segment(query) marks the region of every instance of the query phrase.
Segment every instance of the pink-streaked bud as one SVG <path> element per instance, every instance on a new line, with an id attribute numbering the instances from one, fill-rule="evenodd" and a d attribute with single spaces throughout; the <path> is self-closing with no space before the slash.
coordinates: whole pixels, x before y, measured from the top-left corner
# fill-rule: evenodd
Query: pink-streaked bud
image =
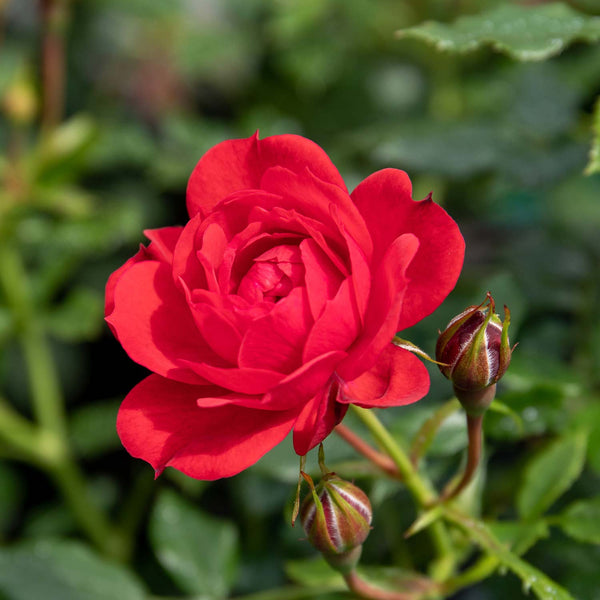
<path id="1" fill-rule="evenodd" d="M 303 475 L 311 487 L 311 493 L 306 497 L 301 506 L 299 516 L 309 540 L 332 566 L 343 573 L 351 571 L 357 564 L 362 548 L 362 544 L 369 534 L 372 517 L 372 508 L 367 495 L 355 485 L 338 477 L 335 473 L 326 473 L 315 488 L 309 476 Z"/>
<path id="2" fill-rule="evenodd" d="M 436 348 L 436 360 L 440 363 L 440 371 L 453 383 L 456 394 L 468 411 L 470 403 L 473 412 L 483 412 L 487 407 L 493 398 L 493 393 L 484 394 L 480 392 L 494 385 L 504 374 L 510 363 L 512 352 L 508 337 L 508 329 L 510 322 L 510 311 L 504 306 L 504 323 L 495 312 L 495 303 L 489 291 L 483 304 L 470 307 L 450 321 L 445 330 L 439 336 Z M 479 400 L 479 406 L 474 405 L 475 400 Z"/>

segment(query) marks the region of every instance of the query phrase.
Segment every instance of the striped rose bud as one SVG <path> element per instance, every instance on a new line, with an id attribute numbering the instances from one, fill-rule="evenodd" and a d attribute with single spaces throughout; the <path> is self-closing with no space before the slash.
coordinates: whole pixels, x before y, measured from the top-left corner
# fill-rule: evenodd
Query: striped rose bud
<path id="1" fill-rule="evenodd" d="M 483 304 L 470 307 L 450 321 L 446 328 L 439 336 L 436 348 L 436 360 L 440 363 L 440 370 L 453 384 L 456 395 L 467 411 L 473 414 L 481 414 L 486 410 L 494 396 L 495 384 L 504 374 L 510 363 L 512 351 L 508 340 L 508 329 L 510 322 L 510 311 L 504 306 L 504 323 L 495 312 L 495 303 L 489 291 Z"/>
<path id="2" fill-rule="evenodd" d="M 362 548 L 362 544 L 369 534 L 372 517 L 372 509 L 367 495 L 355 485 L 338 477 L 335 473 L 326 473 L 316 488 L 307 474 L 303 475 L 311 487 L 311 493 L 305 498 L 300 509 L 300 519 L 310 542 L 321 552 L 330 565 L 343 573 L 351 571 L 357 564 Z"/>

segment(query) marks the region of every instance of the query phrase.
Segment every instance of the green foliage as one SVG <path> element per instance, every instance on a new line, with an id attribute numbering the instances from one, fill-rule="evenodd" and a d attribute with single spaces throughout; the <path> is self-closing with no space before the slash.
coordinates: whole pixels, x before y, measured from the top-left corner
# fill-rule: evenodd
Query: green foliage
<path id="1" fill-rule="evenodd" d="M 571 505 L 556 518 L 555 522 L 570 536 L 582 542 L 586 542 L 596 544 L 600 544 L 600 496 L 590 500 L 585 500 L 579 501 Z"/>
<path id="2" fill-rule="evenodd" d="M 532 519 L 538 517 L 558 499 L 565 491 L 569 489 L 581 473 L 585 462 L 587 439 L 586 432 L 578 431 L 573 433 L 569 433 L 553 441 L 553 443 L 534 456 L 527 466 L 524 473 L 524 480 L 517 497 L 517 504 L 521 518 Z"/>
<path id="3" fill-rule="evenodd" d="M 124 600 L 144 600 L 147 596 L 143 587 L 136 577 L 126 570 L 98 556 L 85 546 L 79 543 L 57 539 L 49 539 L 25 543 L 9 548 L 0 549 L 0 594 L 7 600 L 30 600 L 34 598 L 46 598 L 50 600 L 113 600 L 117 598 Z"/>
<path id="4" fill-rule="evenodd" d="M 149 526 L 150 539 L 158 560 L 184 591 L 216 598 L 225 598 L 234 580 L 237 561 L 237 532 L 232 524 L 204 514 L 173 492 L 165 489 L 159 496 L 154 507 Z"/>
<path id="5" fill-rule="evenodd" d="M 600 332 L 599 151 L 600 13 L 594 0 L 574 0 L 568 4 L 478 0 L 456 2 L 388 0 L 208 0 L 199 3 L 167 0 L 102 0 L 65 4 L 65 102 L 59 123 L 48 125 L 42 111 L 47 93 L 42 81 L 39 3 L 0 3 L 0 147 L 0 250 L 15 252 L 22 269 L 0 271 L 0 511 L 0 599 L 178 598 L 217 600 L 232 596 L 248 600 L 335 600 L 352 597 L 339 576 L 313 554 L 300 529 L 288 526 L 299 466 L 290 437 L 243 474 L 225 482 L 199 482 L 169 469 L 154 483 L 151 470 L 122 451 L 114 425 L 121 400 L 147 373 L 131 364 L 102 322 L 103 291 L 108 275 L 137 250 L 144 229 L 184 223 L 186 179 L 203 152 L 225 138 L 292 133 L 310 136 L 328 152 L 351 188 L 378 168 L 395 167 L 409 172 L 417 199 L 432 195 L 458 221 L 468 246 L 460 284 L 435 314 L 401 335 L 431 354 L 440 328 L 489 289 L 512 313 L 513 362 L 485 419 L 485 457 L 474 484 L 452 502 L 453 512 L 415 506 L 405 484 L 387 475 L 334 434 L 326 440 L 327 465 L 368 490 L 374 509 L 374 528 L 363 548 L 363 577 L 378 587 L 401 587 L 417 573 L 440 572 L 434 560 L 436 526 L 449 529 L 452 566 L 439 578 L 490 600 L 531 597 L 526 587 L 541 598 L 598 597 L 600 462 Z M 429 398 L 379 415 L 397 445 L 418 464 L 425 488 L 440 490 L 454 478 L 467 444 L 464 414 L 450 398 L 452 392 L 433 365 Z M 364 425 L 349 413 L 343 423 L 380 451 Z M 404 533 L 415 521 L 423 530 L 405 540 Z M 307 472 L 317 474 L 316 459 L 308 456 Z M 517 577 L 485 577 L 508 569 Z"/>
<path id="6" fill-rule="evenodd" d="M 600 18 L 590 17 L 580 13 L 563 3 L 551 3 L 533 7 L 529 7 L 506 3 L 478 15 L 461 17 L 450 25 L 432 22 L 401 30 L 397 33 L 398 37 L 412 37 L 433 44 L 438 51 L 461 52 L 472 51 L 482 46 L 489 46 L 518 60 L 525 61 L 540 61 L 560 53 L 573 41 L 582 41 L 593 42 L 600 39 Z"/>

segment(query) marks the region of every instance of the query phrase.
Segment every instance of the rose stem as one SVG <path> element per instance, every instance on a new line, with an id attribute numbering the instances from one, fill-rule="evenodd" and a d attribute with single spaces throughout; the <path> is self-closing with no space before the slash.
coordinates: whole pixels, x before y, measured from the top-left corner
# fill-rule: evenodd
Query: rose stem
<path id="1" fill-rule="evenodd" d="M 383 471 L 392 477 L 399 478 L 400 474 L 393 460 L 388 456 L 374 449 L 359 436 L 343 424 L 340 424 L 335 427 L 334 431 L 359 453 L 364 456 Z"/>
<path id="2" fill-rule="evenodd" d="M 460 481 L 454 488 L 447 488 L 442 495 L 440 501 L 447 501 L 457 496 L 471 481 L 477 469 L 480 460 L 482 443 L 482 427 L 483 415 L 474 416 L 467 414 L 466 416 L 468 437 L 468 448 L 467 463 L 464 472 Z"/>
<path id="3" fill-rule="evenodd" d="M 439 499 L 429 483 L 420 476 L 413 465 L 410 459 L 377 417 L 372 409 L 366 409 L 351 405 L 354 412 L 366 426 L 377 443 L 388 454 L 395 464 L 406 486 L 420 508 L 425 508 L 434 504 Z M 455 569 L 455 557 L 453 547 L 448 532 L 444 523 L 438 520 L 431 524 L 428 530 L 437 552 L 438 558 L 432 567 L 432 575 L 436 581 L 444 581 Z"/>
<path id="4" fill-rule="evenodd" d="M 373 600 L 415 600 L 415 595 L 411 593 L 398 592 L 390 590 L 386 590 L 379 588 L 373 586 L 364 580 L 354 570 L 349 573 L 344 575 L 344 579 L 350 590 L 362 598 Z"/>
<path id="5" fill-rule="evenodd" d="M 42 44 L 42 88 L 43 94 L 42 117 L 42 128 L 46 131 L 53 129 L 60 121 L 62 117 L 64 102 L 65 72 L 65 49 L 64 38 L 67 21 L 68 0 L 40 0 L 42 27 L 43 31 Z"/>
<path id="6" fill-rule="evenodd" d="M 39 427 L 40 439 L 48 451 L 43 465 L 54 481 L 70 507 L 77 522 L 97 547 L 107 555 L 122 559 L 122 547 L 120 535 L 111 525 L 104 514 L 95 504 L 89 494 L 84 476 L 72 455 L 68 442 L 68 432 L 62 392 L 49 345 L 38 317 L 38 312 L 32 302 L 30 286 L 25 268 L 20 257 L 15 249 L 4 243 L 0 245 L 0 287 L 4 292 L 5 299 L 15 318 L 15 324 L 22 348 L 28 373 L 34 414 Z"/>

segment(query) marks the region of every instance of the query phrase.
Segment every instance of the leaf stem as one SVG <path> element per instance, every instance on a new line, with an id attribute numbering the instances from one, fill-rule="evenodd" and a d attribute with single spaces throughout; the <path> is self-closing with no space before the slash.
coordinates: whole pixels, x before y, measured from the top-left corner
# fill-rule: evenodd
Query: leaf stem
<path id="1" fill-rule="evenodd" d="M 474 416 L 467 413 L 466 415 L 468 438 L 468 449 L 467 462 L 462 477 L 456 486 L 447 488 L 439 499 L 444 502 L 456 497 L 470 483 L 477 469 L 480 460 L 482 444 L 482 428 L 483 414 Z"/>
<path id="2" fill-rule="evenodd" d="M 334 431 L 359 453 L 364 456 L 375 465 L 390 476 L 396 478 L 400 478 L 399 470 L 393 460 L 387 455 L 377 451 L 354 432 L 343 424 L 340 424 L 335 427 Z"/>
<path id="3" fill-rule="evenodd" d="M 25 452 L 27 443 L 32 445 L 27 454 L 35 463 L 44 468 L 54 480 L 82 529 L 101 551 L 110 556 L 121 558 L 120 534 L 114 530 L 104 514 L 94 503 L 88 492 L 85 479 L 71 452 L 68 441 L 68 431 L 62 393 L 51 351 L 34 307 L 27 272 L 17 251 L 7 244 L 0 244 L 0 287 L 16 321 L 16 329 L 24 353 L 28 374 L 33 408 L 37 423 L 37 428 L 12 410 L 0 409 L 0 414 L 10 419 L 1 426 L 3 438 Z M 9 422 L 16 426 L 12 433 L 8 432 Z"/>
<path id="4" fill-rule="evenodd" d="M 366 426 L 377 443 L 389 456 L 396 466 L 404 482 L 420 509 L 424 509 L 437 502 L 438 497 L 435 491 L 429 483 L 419 475 L 408 456 L 377 417 L 372 409 L 366 409 L 351 405 L 355 413 Z M 438 557 L 431 567 L 431 576 L 437 581 L 442 581 L 446 579 L 454 572 L 456 559 L 451 541 L 444 523 L 440 521 L 436 521 L 427 529 L 437 552 Z"/>

